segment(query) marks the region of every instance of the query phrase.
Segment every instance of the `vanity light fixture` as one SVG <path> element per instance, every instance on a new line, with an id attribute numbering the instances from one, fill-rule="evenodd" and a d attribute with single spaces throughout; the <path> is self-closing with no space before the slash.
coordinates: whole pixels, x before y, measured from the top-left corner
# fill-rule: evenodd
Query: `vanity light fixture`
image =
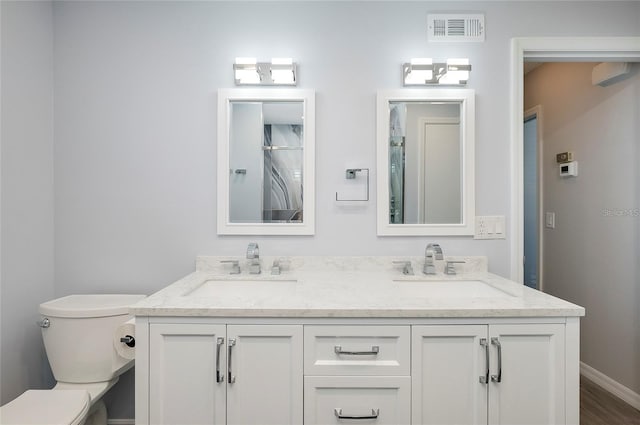
<path id="1" fill-rule="evenodd" d="M 404 86 L 441 85 L 466 85 L 470 74 L 471 66 L 468 59 L 464 58 L 447 59 L 446 62 L 435 62 L 430 58 L 413 58 L 410 63 L 403 63 L 403 82 Z"/>
<path id="2" fill-rule="evenodd" d="M 258 70 L 257 60 L 254 58 L 240 57 L 235 59 L 234 67 L 234 71 L 235 81 L 236 85 L 257 84 L 260 84 L 261 80 L 261 76 Z"/>
<path id="3" fill-rule="evenodd" d="M 254 58 L 236 58 L 234 65 L 233 64 L 235 85 L 297 85 L 296 65 L 291 58 L 274 58 L 269 62 L 259 62 Z"/>

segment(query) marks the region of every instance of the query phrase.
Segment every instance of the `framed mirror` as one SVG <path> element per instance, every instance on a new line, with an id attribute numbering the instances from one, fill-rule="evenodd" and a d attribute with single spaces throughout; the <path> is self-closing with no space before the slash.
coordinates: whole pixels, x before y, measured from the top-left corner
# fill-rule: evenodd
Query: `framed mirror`
<path id="1" fill-rule="evenodd" d="M 401 235 L 473 235 L 475 218 L 474 167 L 474 135 L 475 95 L 472 89 L 445 89 L 424 89 L 379 91 L 377 98 L 377 234 L 382 236 Z"/>
<path id="2" fill-rule="evenodd" d="M 224 235 L 313 235 L 315 227 L 314 177 L 315 171 L 315 93 L 311 90 L 287 89 L 221 89 L 218 93 L 218 187 L 217 202 L 218 206 L 217 233 Z"/>

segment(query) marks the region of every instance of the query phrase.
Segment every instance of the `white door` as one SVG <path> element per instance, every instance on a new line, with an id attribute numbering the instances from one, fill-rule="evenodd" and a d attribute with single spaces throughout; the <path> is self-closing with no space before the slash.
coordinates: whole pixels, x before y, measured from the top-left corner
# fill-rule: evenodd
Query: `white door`
<path id="1" fill-rule="evenodd" d="M 412 423 L 416 425 L 421 424 L 445 425 L 450 424 L 478 425 L 487 423 L 487 395 L 488 385 L 480 380 L 486 380 L 488 366 L 487 359 L 487 335 L 488 329 L 486 325 L 449 325 L 435 326 L 412 326 Z"/>
<path id="2" fill-rule="evenodd" d="M 152 324 L 150 328 L 149 411 L 149 420 L 153 425 L 166 424 L 198 425 L 225 424 L 225 382 L 221 382 L 221 377 L 215 372 L 225 370 L 226 363 L 224 345 L 225 325 L 191 324 Z"/>
<path id="3" fill-rule="evenodd" d="M 489 423 L 493 425 L 544 425 L 565 423 L 565 393 L 564 324 L 536 324 L 534 325 L 490 325 L 489 334 L 491 345 L 491 379 L 489 391 Z"/>
<path id="4" fill-rule="evenodd" d="M 462 172 L 461 140 L 459 119 L 431 118 L 424 125 L 423 135 L 424 139 L 423 144 L 424 166 L 421 198 L 420 223 L 438 224 L 443 223 L 462 223 Z"/>
<path id="5" fill-rule="evenodd" d="M 305 381 L 305 394 L 304 425 L 351 424 L 357 423 L 361 424 L 392 425 L 407 425 L 411 423 L 410 419 L 411 399 L 410 394 L 411 376 L 306 376 Z"/>
<path id="6" fill-rule="evenodd" d="M 272 425 L 301 424 L 303 419 L 303 325 L 227 325 L 228 342 L 228 373 L 231 378 L 227 385 L 227 423 L 231 425 L 249 425 L 253 424 Z"/>

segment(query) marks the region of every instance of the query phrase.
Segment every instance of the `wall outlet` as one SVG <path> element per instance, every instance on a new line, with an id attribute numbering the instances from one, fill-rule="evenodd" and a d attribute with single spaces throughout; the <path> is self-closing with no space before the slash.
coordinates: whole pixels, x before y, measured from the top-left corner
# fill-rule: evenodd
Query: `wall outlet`
<path id="1" fill-rule="evenodd" d="M 505 220 L 505 216 L 476 216 L 475 225 L 475 230 L 474 239 L 506 239 Z"/>

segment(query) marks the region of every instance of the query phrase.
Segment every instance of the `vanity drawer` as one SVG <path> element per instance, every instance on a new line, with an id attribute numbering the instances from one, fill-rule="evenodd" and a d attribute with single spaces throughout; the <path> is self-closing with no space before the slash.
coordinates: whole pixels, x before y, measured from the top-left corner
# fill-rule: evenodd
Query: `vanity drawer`
<path id="1" fill-rule="evenodd" d="M 356 376 L 360 375 L 397 376 L 410 374 L 410 326 L 314 326 L 310 325 L 304 327 L 304 367 L 305 375 L 347 375 Z"/>
<path id="2" fill-rule="evenodd" d="M 310 376 L 304 378 L 304 425 L 321 424 L 339 424 L 360 423 L 391 424 L 395 425 L 410 424 L 411 399 L 410 395 L 411 381 L 410 376 L 388 376 L 328 377 Z"/>

